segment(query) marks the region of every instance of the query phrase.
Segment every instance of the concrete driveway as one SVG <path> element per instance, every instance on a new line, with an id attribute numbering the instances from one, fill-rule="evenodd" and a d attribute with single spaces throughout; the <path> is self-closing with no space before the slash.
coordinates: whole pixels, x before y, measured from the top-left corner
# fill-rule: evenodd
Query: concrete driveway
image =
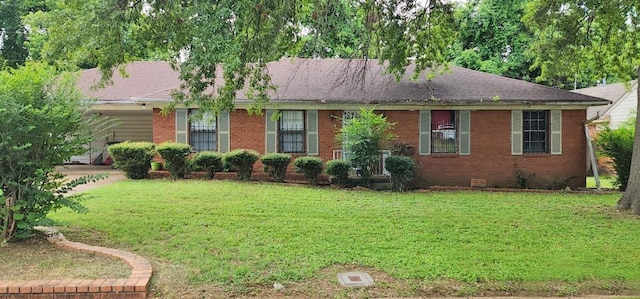
<path id="1" fill-rule="evenodd" d="M 112 169 L 111 166 L 99 165 L 70 165 L 56 166 L 56 171 L 66 175 L 67 180 L 72 180 L 86 175 L 102 173 L 107 173 L 108 177 L 105 179 L 77 186 L 73 191 L 69 193 L 70 195 L 75 193 L 82 192 L 107 184 L 126 179 L 122 171 L 116 169 Z"/>

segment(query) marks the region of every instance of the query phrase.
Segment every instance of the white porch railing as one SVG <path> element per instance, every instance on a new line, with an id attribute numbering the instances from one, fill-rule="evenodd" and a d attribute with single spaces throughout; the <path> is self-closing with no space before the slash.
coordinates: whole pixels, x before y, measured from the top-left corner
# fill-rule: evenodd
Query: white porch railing
<path id="1" fill-rule="evenodd" d="M 387 157 L 391 154 L 389 150 L 383 150 L 379 152 L 380 156 L 379 162 L 371 166 L 371 171 L 372 175 L 385 175 L 389 176 L 390 174 L 386 169 L 385 161 L 386 157 Z M 335 160 L 346 159 L 349 153 L 342 150 L 333 150 L 332 155 L 332 159 Z M 358 172 L 355 168 L 350 171 L 350 175 L 358 175 Z"/>

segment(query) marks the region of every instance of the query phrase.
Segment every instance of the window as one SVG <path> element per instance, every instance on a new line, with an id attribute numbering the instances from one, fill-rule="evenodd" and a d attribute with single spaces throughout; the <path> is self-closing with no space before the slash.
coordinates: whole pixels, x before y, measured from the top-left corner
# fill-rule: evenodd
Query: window
<path id="1" fill-rule="evenodd" d="M 305 153 L 305 124 L 304 111 L 285 110 L 281 112 L 281 116 L 278 123 L 278 152 L 287 153 Z"/>
<path id="2" fill-rule="evenodd" d="M 547 153 L 549 148 L 548 146 L 549 126 L 549 111 L 545 110 L 525 110 L 522 112 L 523 120 L 523 126 L 522 130 L 523 136 L 523 153 Z"/>
<path id="3" fill-rule="evenodd" d="M 189 144 L 197 151 L 218 151 L 217 136 L 217 126 L 216 119 L 208 112 L 198 116 L 197 110 L 190 110 L 189 113 L 191 117 L 189 123 Z"/>
<path id="4" fill-rule="evenodd" d="M 457 139 L 458 139 L 456 111 L 450 110 L 433 110 L 431 113 L 431 153 L 457 153 Z"/>
<path id="5" fill-rule="evenodd" d="M 471 155 L 471 110 L 419 110 L 419 140 L 418 149 L 420 155 L 430 155 L 434 153 L 452 153 L 464 156 Z"/>

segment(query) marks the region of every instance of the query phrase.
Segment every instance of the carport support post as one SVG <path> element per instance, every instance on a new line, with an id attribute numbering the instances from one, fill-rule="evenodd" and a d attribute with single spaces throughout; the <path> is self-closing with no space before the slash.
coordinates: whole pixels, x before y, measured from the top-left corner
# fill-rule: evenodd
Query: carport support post
<path id="1" fill-rule="evenodd" d="M 589 150 L 589 155 L 591 163 L 591 167 L 593 172 L 596 184 L 597 190 L 602 191 L 598 172 L 598 167 L 591 139 L 587 125 L 585 125 L 584 128 L 586 136 L 588 148 Z"/>

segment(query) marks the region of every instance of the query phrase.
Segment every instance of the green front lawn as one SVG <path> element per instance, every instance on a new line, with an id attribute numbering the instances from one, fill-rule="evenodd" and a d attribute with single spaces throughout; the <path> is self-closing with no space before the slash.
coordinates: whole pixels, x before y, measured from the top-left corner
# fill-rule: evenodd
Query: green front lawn
<path id="1" fill-rule="evenodd" d="M 222 181 L 123 181 L 88 192 L 95 197 L 85 202 L 90 212 L 84 216 L 61 210 L 52 217 L 71 226 L 65 229 L 69 239 L 130 250 L 151 259 L 161 272 L 155 276 L 156 289 L 163 289 L 160 277 L 171 276 L 170 269 L 178 267 L 193 289 L 214 286 L 228 292 L 256 293 L 258 289 L 269 289 L 274 282 L 297 285 L 320 279 L 332 269 L 361 268 L 388 276 L 405 289 L 392 295 L 415 296 L 429 294 L 429 283 L 437 281 L 464 285 L 469 289 L 457 295 L 490 293 L 563 295 L 581 293 L 640 293 L 640 260 L 638 254 L 640 239 L 640 219 L 629 214 L 617 213 L 614 208 L 620 194 L 512 193 L 466 192 L 390 193 L 343 190 L 287 185 Z M 334 296 L 338 293 L 300 287 L 304 296 Z M 337 285 L 334 273 L 330 273 L 330 286 Z"/>
<path id="2" fill-rule="evenodd" d="M 615 185 L 616 177 L 602 176 L 600 178 L 599 176 L 601 187 L 602 189 L 615 190 L 619 187 Z M 596 182 L 594 177 L 587 177 L 586 186 L 588 188 L 596 188 L 597 186 Z"/>

